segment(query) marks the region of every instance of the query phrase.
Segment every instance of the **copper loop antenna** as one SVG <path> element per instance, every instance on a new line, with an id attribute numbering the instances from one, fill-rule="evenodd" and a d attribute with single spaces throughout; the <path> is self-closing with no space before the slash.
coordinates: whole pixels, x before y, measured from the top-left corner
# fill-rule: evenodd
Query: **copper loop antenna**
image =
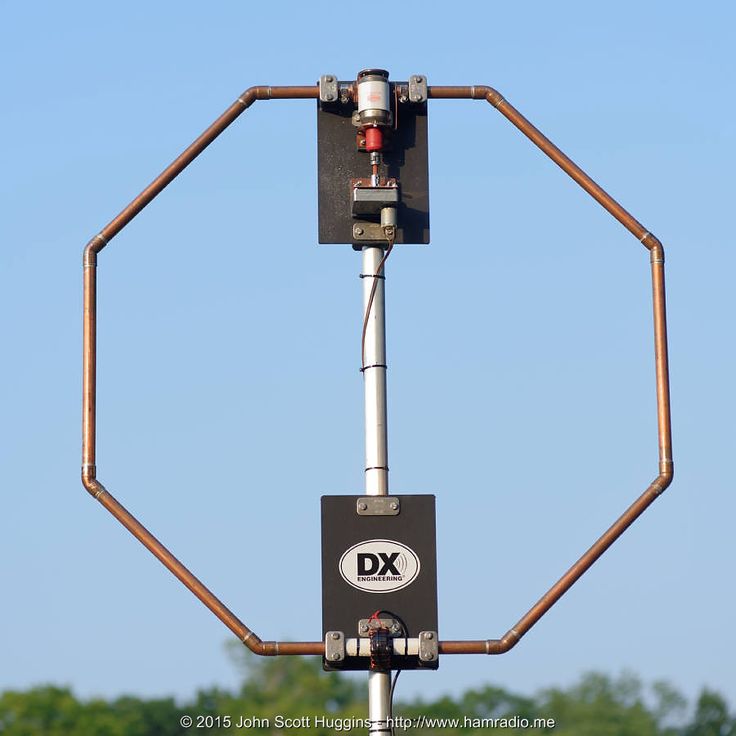
<path id="1" fill-rule="evenodd" d="M 659 240 L 653 235 L 588 175 L 546 137 L 496 90 L 487 86 L 429 86 L 428 97 L 436 99 L 484 99 L 501 113 L 641 242 L 650 251 L 653 303 L 654 345 L 659 449 L 658 475 L 645 490 L 614 523 L 565 573 L 509 631 L 499 639 L 468 641 L 444 641 L 439 644 L 440 654 L 502 654 L 514 647 L 529 630 L 570 588 L 672 482 L 674 470 L 672 452 L 664 268 L 664 249 Z"/>
<path id="2" fill-rule="evenodd" d="M 325 642 L 264 642 L 236 616 L 194 575 L 111 495 L 96 477 L 96 344 L 97 292 L 96 273 L 98 253 L 145 207 L 240 115 L 257 100 L 280 99 L 315 99 L 319 97 L 319 86 L 270 87 L 258 86 L 248 89 L 176 159 L 86 245 L 83 255 L 84 278 L 83 357 L 82 480 L 85 488 L 252 651 L 260 655 L 325 655 Z M 650 251 L 653 303 L 654 343 L 659 449 L 658 475 L 643 493 L 501 639 L 439 642 L 439 654 L 500 654 L 510 650 L 672 482 L 673 474 L 664 272 L 664 249 L 659 240 L 654 236 L 493 88 L 486 86 L 429 86 L 428 97 L 435 99 L 485 99 L 512 123 L 628 230 Z M 344 90 L 349 99 L 356 98 L 355 84 Z"/>
<path id="3" fill-rule="evenodd" d="M 276 87 L 259 86 L 249 88 L 146 188 L 86 245 L 83 255 L 84 276 L 83 317 L 83 386 L 82 483 L 89 493 L 96 499 L 246 645 L 253 652 L 260 655 L 318 655 L 324 653 L 324 642 L 264 642 L 255 634 L 233 613 L 151 533 L 109 493 L 96 476 L 96 346 L 97 288 L 96 277 L 97 255 L 112 239 L 244 111 L 257 100 L 311 98 L 318 98 L 318 86 Z"/>

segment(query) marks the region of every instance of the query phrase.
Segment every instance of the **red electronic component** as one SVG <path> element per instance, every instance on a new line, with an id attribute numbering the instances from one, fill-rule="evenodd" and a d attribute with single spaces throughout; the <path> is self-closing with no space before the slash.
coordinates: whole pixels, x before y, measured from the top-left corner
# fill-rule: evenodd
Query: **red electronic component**
<path id="1" fill-rule="evenodd" d="M 383 146 L 383 135 L 382 130 L 378 127 L 368 127 L 365 132 L 365 150 L 369 152 L 382 150 Z"/>

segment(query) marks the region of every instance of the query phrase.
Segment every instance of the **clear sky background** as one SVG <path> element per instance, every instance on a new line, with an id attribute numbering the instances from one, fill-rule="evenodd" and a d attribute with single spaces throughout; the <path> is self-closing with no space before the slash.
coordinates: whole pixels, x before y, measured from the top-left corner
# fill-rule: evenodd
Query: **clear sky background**
<path id="1" fill-rule="evenodd" d="M 79 479 L 81 352 L 81 254 L 83 245 L 246 88 L 253 84 L 310 84 L 329 71 L 346 80 L 368 65 L 385 67 L 395 80 L 424 72 L 432 84 L 490 84 L 500 91 L 666 244 L 676 482 L 509 655 L 443 658 L 439 672 L 402 677 L 399 694 L 454 692 L 489 681 L 521 692 L 574 681 L 582 671 L 632 669 L 647 680 L 666 678 L 690 696 L 706 683 L 736 701 L 734 550 L 733 336 L 734 14 L 731 3 L 382 3 L 270 2 L 0 2 L 0 133 L 0 309 L 3 316 L 0 554 L 0 688 L 67 682 L 81 694 L 191 695 L 197 687 L 238 681 L 223 647 L 230 633 L 82 489 Z M 391 489 L 437 495 L 441 638 L 484 638 L 501 636 L 657 475 L 657 452 L 648 251 L 490 107 L 482 102 L 431 101 L 429 110 L 432 245 L 395 249 L 387 283 Z M 319 495 L 363 490 L 362 380 L 358 371 L 361 304 L 358 255 L 348 247 L 317 247 L 315 103 L 258 102 L 101 253 L 99 273 L 99 474 L 103 483 L 263 638 L 320 638 Z"/>

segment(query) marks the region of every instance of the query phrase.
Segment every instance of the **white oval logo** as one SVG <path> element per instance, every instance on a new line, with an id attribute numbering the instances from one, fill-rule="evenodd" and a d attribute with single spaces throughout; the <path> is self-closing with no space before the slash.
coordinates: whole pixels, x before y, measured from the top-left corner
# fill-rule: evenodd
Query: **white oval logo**
<path id="1" fill-rule="evenodd" d="M 415 580 L 420 570 L 420 562 L 418 556 L 406 545 L 391 540 L 375 539 L 362 542 L 348 549 L 342 556 L 339 562 L 340 574 L 346 582 L 357 589 L 373 593 L 384 593 L 396 591 L 405 588 Z"/>

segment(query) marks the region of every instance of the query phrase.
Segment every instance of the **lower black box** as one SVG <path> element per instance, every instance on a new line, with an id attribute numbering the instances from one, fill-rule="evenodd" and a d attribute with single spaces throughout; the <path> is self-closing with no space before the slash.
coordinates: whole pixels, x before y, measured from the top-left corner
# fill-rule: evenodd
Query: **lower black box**
<path id="1" fill-rule="evenodd" d="M 323 636 L 329 631 L 342 631 L 346 639 L 359 637 L 358 622 L 380 611 L 382 616 L 399 619 L 406 628 L 406 636 L 416 638 L 421 630 L 438 632 L 435 511 L 435 497 L 431 495 L 391 495 L 399 508 L 397 513 L 380 513 L 376 515 L 358 511 L 358 504 L 371 498 L 363 496 L 323 496 L 321 500 L 322 522 L 322 562 Z M 369 657 L 348 657 L 339 662 L 323 662 L 326 670 L 367 670 L 369 665 Z M 395 669 L 436 669 L 439 662 L 420 662 L 417 656 L 396 657 L 392 665 Z"/>

